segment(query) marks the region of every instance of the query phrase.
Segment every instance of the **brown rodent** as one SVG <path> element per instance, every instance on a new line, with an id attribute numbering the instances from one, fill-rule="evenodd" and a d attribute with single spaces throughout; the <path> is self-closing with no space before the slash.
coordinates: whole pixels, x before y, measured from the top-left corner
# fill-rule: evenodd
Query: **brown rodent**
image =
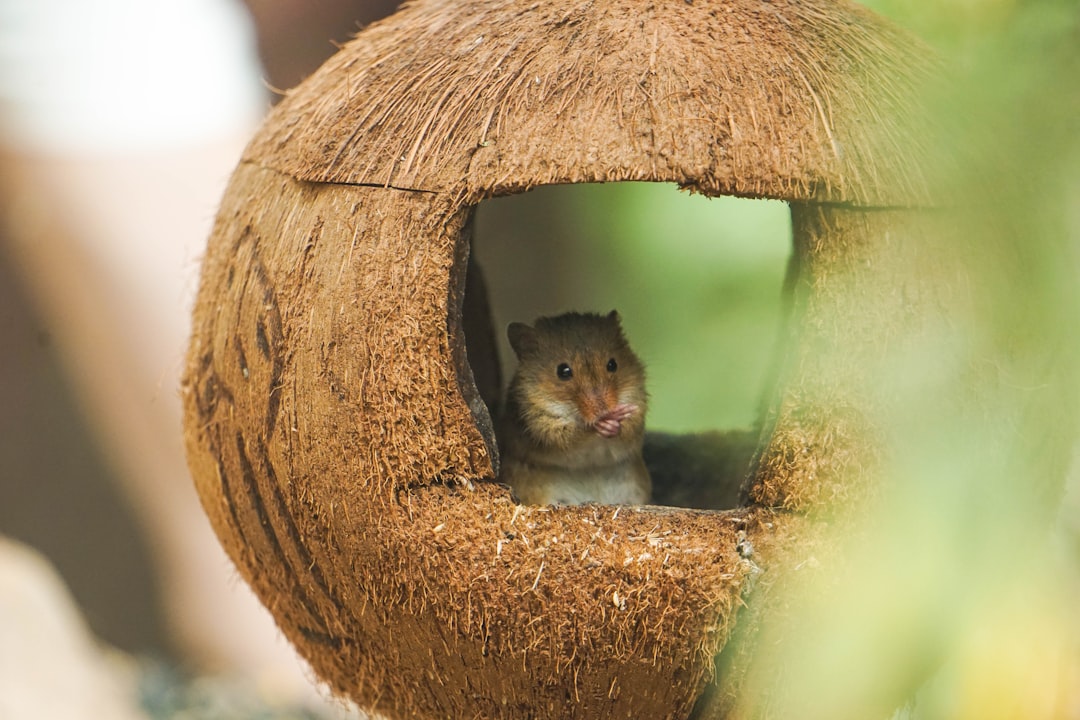
<path id="1" fill-rule="evenodd" d="M 501 458 L 500 481 L 510 485 L 518 499 L 525 504 L 578 504 L 592 502 L 611 504 L 641 504 L 649 502 L 652 482 L 641 456 L 647 403 L 644 368 L 623 335 L 617 311 L 607 315 L 575 313 L 537 319 L 533 326 L 512 322 L 506 332 L 519 363 L 509 387 L 498 435 Z"/>

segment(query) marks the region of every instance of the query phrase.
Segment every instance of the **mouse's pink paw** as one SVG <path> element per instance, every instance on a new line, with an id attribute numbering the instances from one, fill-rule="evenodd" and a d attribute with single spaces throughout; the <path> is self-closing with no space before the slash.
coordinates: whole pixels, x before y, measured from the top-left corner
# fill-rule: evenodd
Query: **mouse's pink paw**
<path id="1" fill-rule="evenodd" d="M 633 415 L 638 412 L 638 406 L 630 404 L 619 404 L 599 418 L 594 425 L 596 432 L 602 436 L 608 438 L 612 438 L 618 435 L 621 429 L 622 422 Z"/>

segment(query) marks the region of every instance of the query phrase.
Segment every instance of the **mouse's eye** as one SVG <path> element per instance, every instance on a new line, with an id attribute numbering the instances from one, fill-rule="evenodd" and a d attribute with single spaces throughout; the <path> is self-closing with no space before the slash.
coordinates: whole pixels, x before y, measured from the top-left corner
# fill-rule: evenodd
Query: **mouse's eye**
<path id="1" fill-rule="evenodd" d="M 607 363 L 606 368 L 608 372 L 612 373 L 616 371 L 619 366 L 614 358 L 610 358 Z"/>
<path id="2" fill-rule="evenodd" d="M 558 377 L 562 380 L 566 380 L 570 379 L 573 375 L 573 371 L 569 364 L 565 363 L 562 363 L 557 366 L 556 372 Z"/>

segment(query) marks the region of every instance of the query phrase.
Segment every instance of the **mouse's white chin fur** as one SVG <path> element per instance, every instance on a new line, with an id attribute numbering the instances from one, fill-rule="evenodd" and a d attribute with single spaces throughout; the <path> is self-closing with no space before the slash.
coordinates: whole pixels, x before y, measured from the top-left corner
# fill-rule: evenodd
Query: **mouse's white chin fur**
<path id="1" fill-rule="evenodd" d="M 579 415 L 577 409 L 573 403 L 567 402 L 546 400 L 541 403 L 545 415 L 568 424 L 576 424 L 579 419 Z"/>

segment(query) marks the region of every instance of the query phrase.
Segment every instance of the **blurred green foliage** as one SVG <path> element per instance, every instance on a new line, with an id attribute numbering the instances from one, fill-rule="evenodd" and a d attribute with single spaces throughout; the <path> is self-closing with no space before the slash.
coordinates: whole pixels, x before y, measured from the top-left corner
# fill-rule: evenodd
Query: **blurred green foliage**
<path id="1" fill-rule="evenodd" d="M 908 0 L 880 0 L 867 3 L 931 42 L 943 56 L 941 88 L 926 99 L 938 127 L 939 167 L 933 168 L 948 206 L 964 226 L 965 273 L 972 281 L 973 316 L 878 380 L 905 392 L 887 427 L 892 452 L 883 473 L 886 491 L 856 540 L 846 528 L 833 538 L 851 564 L 791 602 L 804 633 L 788 650 L 790 697 L 778 706 L 803 718 L 862 717 L 867 706 L 903 708 L 898 718 L 1080 718 L 1080 509 L 1074 458 L 1080 389 L 1080 33 L 1080 6 L 1060 0 L 919 3 Z"/>

